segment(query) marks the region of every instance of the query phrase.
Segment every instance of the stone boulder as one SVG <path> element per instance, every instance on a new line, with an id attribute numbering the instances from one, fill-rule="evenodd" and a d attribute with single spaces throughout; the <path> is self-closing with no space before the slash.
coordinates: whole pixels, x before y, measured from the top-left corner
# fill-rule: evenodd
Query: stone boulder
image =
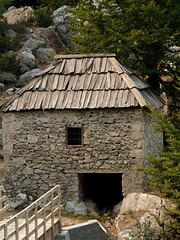
<path id="1" fill-rule="evenodd" d="M 9 9 L 7 13 L 3 14 L 3 18 L 6 19 L 7 19 L 8 24 L 17 24 L 22 21 L 27 21 L 28 19 L 34 15 L 34 10 L 30 7 L 28 6 L 27 6 L 20 8 L 16 9 L 10 8 L 12 9 Z"/>
<path id="2" fill-rule="evenodd" d="M 84 202 L 83 202 L 67 201 L 67 202 L 64 207 L 67 212 L 76 214 L 77 215 L 86 215 L 87 213 L 87 208 Z"/>
<path id="3" fill-rule="evenodd" d="M 67 48 L 71 50 L 73 50 L 73 46 L 68 36 L 68 35 L 70 31 L 68 27 L 69 23 L 69 17 L 73 15 L 65 10 L 71 7 L 67 6 L 63 6 L 54 11 L 53 16 L 53 23 L 56 27 L 55 28 L 55 34 L 58 42 L 61 48 L 62 49 L 66 50 Z"/>
<path id="4" fill-rule="evenodd" d="M 11 41 L 13 41 L 13 40 L 16 36 L 16 32 L 10 29 L 9 29 L 5 31 L 5 36 L 9 36 Z"/>
<path id="5" fill-rule="evenodd" d="M 131 193 L 124 198 L 118 215 L 115 219 L 115 225 L 118 232 L 118 240 L 122 239 L 126 239 L 129 234 L 136 223 L 136 220 L 131 217 L 130 212 L 133 212 L 136 218 L 138 218 L 141 224 L 146 223 L 144 222 L 149 222 L 151 223 L 151 227 L 158 230 L 161 230 L 163 226 L 169 222 L 171 220 L 165 213 L 168 208 L 173 208 L 173 205 L 169 202 L 166 201 L 166 200 L 154 195 L 142 193 Z"/>
<path id="6" fill-rule="evenodd" d="M 42 63 L 50 63 L 50 62 L 54 56 L 56 52 L 55 51 L 54 49 L 50 48 L 39 48 L 36 53 L 36 58 Z"/>
<path id="7" fill-rule="evenodd" d="M 21 54 L 22 60 L 21 58 L 22 64 L 23 65 L 24 65 L 28 68 L 26 69 L 31 69 L 35 68 L 36 64 L 36 60 L 33 54 L 29 52 L 24 52 Z"/>
<path id="8" fill-rule="evenodd" d="M 16 83 L 17 81 L 16 76 L 10 73 L 6 72 L 0 72 L 0 82 L 2 83 L 6 83 L 4 84 L 9 83 Z"/>
<path id="9" fill-rule="evenodd" d="M 38 45 L 38 42 L 35 40 L 31 38 L 27 40 L 24 44 L 22 48 L 22 53 L 23 51 L 30 52 L 34 50 L 37 49 Z"/>
<path id="10" fill-rule="evenodd" d="M 17 82 L 16 86 L 19 87 L 25 86 L 25 85 L 33 79 L 33 77 L 41 71 L 39 68 L 36 68 L 32 70 L 28 72 L 27 72 L 20 76 L 19 80 Z"/>

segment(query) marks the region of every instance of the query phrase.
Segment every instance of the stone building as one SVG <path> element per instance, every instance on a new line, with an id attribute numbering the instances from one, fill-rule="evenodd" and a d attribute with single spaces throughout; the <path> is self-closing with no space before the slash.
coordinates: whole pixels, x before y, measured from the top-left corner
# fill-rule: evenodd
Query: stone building
<path id="1" fill-rule="evenodd" d="M 61 185 L 62 202 L 69 200 L 83 200 L 87 198 L 93 200 L 101 208 L 107 205 L 116 205 L 127 193 L 142 190 L 146 180 L 141 173 L 137 172 L 134 168 L 146 165 L 145 157 L 151 152 L 155 154 L 163 150 L 163 136 L 154 132 L 146 105 L 148 104 L 158 109 L 162 109 L 163 101 L 153 93 L 148 85 L 138 77 L 136 73 L 119 63 L 113 54 L 94 54 L 92 55 L 78 55 L 56 56 L 56 61 L 44 71 L 36 75 L 32 81 L 20 90 L 1 106 L 3 113 L 3 146 L 5 165 L 5 188 L 9 194 L 14 195 L 20 191 L 35 196 L 42 194 L 57 184 Z"/>

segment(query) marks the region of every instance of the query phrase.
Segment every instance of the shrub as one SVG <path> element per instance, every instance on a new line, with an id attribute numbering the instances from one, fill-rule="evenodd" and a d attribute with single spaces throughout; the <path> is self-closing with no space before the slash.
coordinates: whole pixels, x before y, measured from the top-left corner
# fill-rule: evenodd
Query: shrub
<path id="1" fill-rule="evenodd" d="M 3 71 L 17 71 L 19 67 L 19 65 L 16 59 L 16 55 L 11 55 L 13 56 L 1 56 L 0 59 L 0 70 Z"/>
<path id="2" fill-rule="evenodd" d="M 47 14 L 45 9 L 39 9 L 35 10 L 35 18 L 38 26 L 41 27 L 47 27 L 51 25 L 53 20 L 53 18 L 49 15 Z"/>

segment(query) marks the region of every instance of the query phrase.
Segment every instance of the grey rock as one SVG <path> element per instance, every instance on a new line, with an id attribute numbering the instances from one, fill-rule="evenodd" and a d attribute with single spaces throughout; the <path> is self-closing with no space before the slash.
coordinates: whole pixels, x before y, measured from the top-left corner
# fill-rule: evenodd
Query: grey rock
<path id="1" fill-rule="evenodd" d="M 0 83 L 0 92 L 3 92 L 4 90 L 4 84 L 2 83 Z"/>
<path id="2" fill-rule="evenodd" d="M 18 201 L 19 200 L 23 200 L 23 201 L 27 200 L 27 195 L 22 193 L 19 193 L 17 196 Z"/>
<path id="3" fill-rule="evenodd" d="M 28 71 L 29 68 L 24 64 L 22 64 L 20 69 L 19 70 L 21 74 L 23 74 Z"/>
<path id="4" fill-rule="evenodd" d="M 27 40 L 24 44 L 22 48 L 22 51 L 26 51 L 26 49 L 30 49 L 31 51 L 35 50 L 38 46 L 38 42 L 32 39 L 28 39 L 30 40 Z"/>
<path id="5" fill-rule="evenodd" d="M 99 216 L 99 212 L 97 204 L 92 201 L 93 200 L 87 199 L 85 202 L 86 208 L 87 206 L 88 211 L 90 214 L 91 215 L 95 216 Z"/>
<path id="6" fill-rule="evenodd" d="M 38 68 L 32 70 L 28 72 L 27 72 L 20 76 L 20 77 L 16 85 L 19 87 L 22 87 L 23 86 L 32 80 L 34 76 L 40 72 L 41 70 Z"/>
<path id="7" fill-rule="evenodd" d="M 44 63 L 48 63 L 53 57 L 55 53 L 56 53 L 54 49 L 50 48 L 41 48 L 37 50 L 36 56 L 40 61 L 40 62 Z"/>
<path id="8" fill-rule="evenodd" d="M 36 64 L 36 60 L 33 54 L 32 53 L 24 52 L 22 54 L 22 64 L 26 66 L 30 69 L 31 69 L 35 68 Z"/>
<path id="9" fill-rule="evenodd" d="M 106 231 L 97 220 L 91 220 L 84 223 L 73 225 L 74 226 L 65 227 L 61 230 L 66 231 L 69 233 L 70 240 L 106 240 L 108 239 L 108 235 Z M 68 240 L 68 238 L 63 238 L 66 240 L 66 239 Z M 59 238 L 55 239 L 58 240 L 58 239 Z"/>
<path id="10" fill-rule="evenodd" d="M 9 12 L 16 9 L 16 7 L 14 6 L 12 6 L 8 8 L 8 12 Z"/>
<path id="11" fill-rule="evenodd" d="M 44 183 L 40 186 L 40 190 L 47 191 L 49 190 L 49 188 L 48 184 Z"/>
<path id="12" fill-rule="evenodd" d="M 5 36 L 9 36 L 11 41 L 15 38 L 16 34 L 16 32 L 10 29 L 5 31 Z"/>
<path id="13" fill-rule="evenodd" d="M 21 88 L 12 87 L 14 88 L 10 88 L 6 90 L 6 92 L 7 94 L 12 95 L 20 89 Z"/>
<path id="14" fill-rule="evenodd" d="M 0 72 L 0 82 L 3 83 L 16 83 L 17 81 L 17 80 L 15 76 L 15 75 L 12 74 L 7 72 Z"/>
<path id="15" fill-rule="evenodd" d="M 72 14 L 67 12 L 66 9 L 71 8 L 68 6 L 64 6 L 62 7 L 61 7 L 54 11 L 53 16 L 53 24 L 57 26 L 57 25 L 61 24 L 68 23 L 68 19 L 71 15 L 72 17 Z"/>
<path id="16" fill-rule="evenodd" d="M 87 213 L 87 208 L 84 202 L 78 202 L 72 201 L 68 201 L 65 207 L 65 209 L 66 211 L 71 213 L 72 211 L 74 214 L 81 215 L 86 215 Z"/>
<path id="17" fill-rule="evenodd" d="M 119 203 L 114 206 L 113 211 L 113 216 L 116 217 L 119 213 L 120 209 L 122 205 L 122 201 L 119 202 Z"/>

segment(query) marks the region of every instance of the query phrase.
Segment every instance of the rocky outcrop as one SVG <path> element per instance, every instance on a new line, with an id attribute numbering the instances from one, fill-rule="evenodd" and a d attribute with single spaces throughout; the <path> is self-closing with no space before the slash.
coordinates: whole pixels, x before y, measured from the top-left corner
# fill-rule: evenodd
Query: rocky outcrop
<path id="1" fill-rule="evenodd" d="M 20 8 L 16 9 L 15 10 L 13 6 L 13 8 L 9 8 L 8 12 L 3 15 L 4 19 L 7 19 L 8 24 L 18 24 L 19 22 L 26 21 L 34 14 L 34 10 L 30 7 L 28 6 L 27 6 Z"/>
<path id="2" fill-rule="evenodd" d="M 66 10 L 70 8 L 69 6 L 63 6 L 54 11 L 53 16 L 53 23 L 55 26 L 55 34 L 56 36 L 61 49 L 65 50 L 70 49 L 68 50 L 73 50 L 73 46 L 68 36 L 68 35 L 70 31 L 68 27 L 69 23 L 69 17 L 73 15 Z"/>
<path id="3" fill-rule="evenodd" d="M 124 198 L 118 215 L 115 220 L 115 225 L 118 232 L 118 240 L 128 239 L 127 238 L 132 230 L 131 229 L 135 226 L 136 222 L 136 220 L 132 218 L 130 212 L 138 219 L 141 224 L 145 223 L 150 222 L 152 228 L 160 231 L 164 225 L 168 223 L 170 220 L 168 216 L 165 213 L 168 208 L 172 208 L 174 206 L 168 202 L 166 200 L 154 195 L 142 193 L 131 193 Z"/>
<path id="4" fill-rule="evenodd" d="M 32 70 L 28 72 L 27 72 L 20 76 L 19 80 L 17 81 L 16 86 L 21 87 L 25 85 L 26 84 L 31 81 L 34 76 L 41 71 L 39 68 L 36 68 Z"/>

